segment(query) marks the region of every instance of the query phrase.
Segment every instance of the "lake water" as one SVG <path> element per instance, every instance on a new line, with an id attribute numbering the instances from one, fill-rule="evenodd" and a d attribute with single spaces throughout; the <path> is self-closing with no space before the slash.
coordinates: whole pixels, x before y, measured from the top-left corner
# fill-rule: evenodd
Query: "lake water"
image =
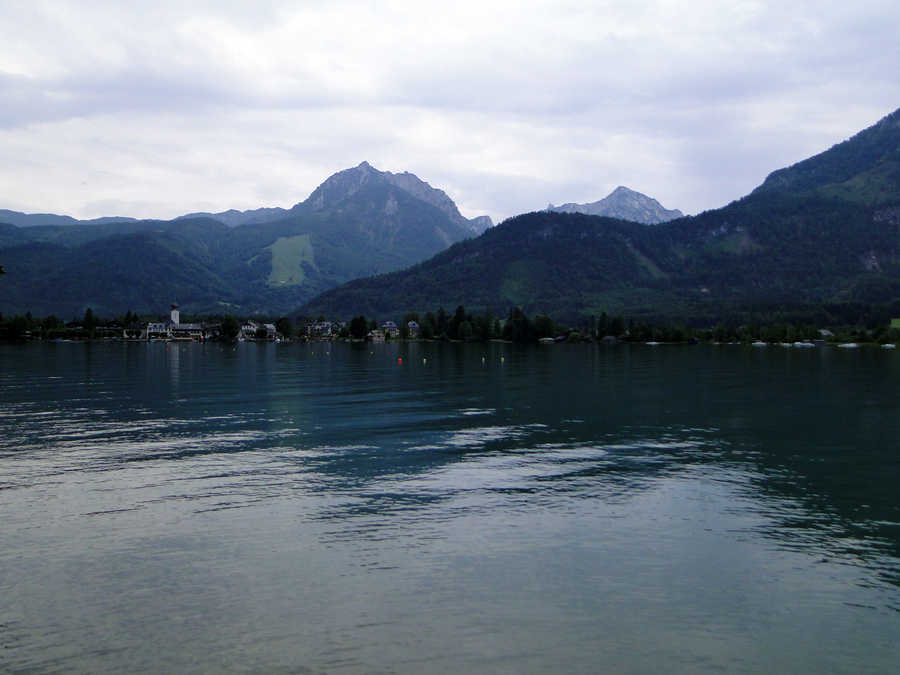
<path id="1" fill-rule="evenodd" d="M 543 673 L 548 672 L 898 672 L 900 662 L 900 354 L 885 351 L 728 346 L 460 345 L 57 343 L 0 346 L 0 670 L 19 672 Z"/>

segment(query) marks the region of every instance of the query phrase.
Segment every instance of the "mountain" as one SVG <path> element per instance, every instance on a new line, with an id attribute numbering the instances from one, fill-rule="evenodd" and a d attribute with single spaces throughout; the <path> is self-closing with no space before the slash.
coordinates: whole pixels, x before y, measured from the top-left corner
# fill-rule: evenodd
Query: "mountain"
<path id="1" fill-rule="evenodd" d="M 293 208 L 265 207 L 243 211 L 232 209 L 220 212 L 194 212 L 178 216 L 175 220 L 206 218 L 216 220 L 230 227 L 242 225 L 268 223 L 288 218 L 293 211 L 315 204 L 314 209 L 323 209 L 322 195 L 326 192 L 330 195 L 329 206 L 354 194 L 361 184 L 371 181 L 390 184 L 439 209 L 453 222 L 473 234 L 480 234 L 494 224 L 490 217 L 485 215 L 467 219 L 460 214 L 456 205 L 444 191 L 434 188 L 410 172 L 396 173 L 377 171 L 368 162 L 364 161 L 356 167 L 336 173 L 320 186 L 306 201 L 295 204 Z M 0 208 L 0 223 L 11 224 L 19 227 L 92 225 L 139 221 L 135 218 L 118 216 L 81 220 L 66 215 L 48 214 L 28 214 Z"/>
<path id="2" fill-rule="evenodd" d="M 376 170 L 368 162 L 364 161 L 356 167 L 336 173 L 312 193 L 304 203 L 293 208 L 304 206 L 318 211 L 334 204 L 336 199 L 342 199 L 354 194 L 365 185 L 376 183 L 391 185 L 401 189 L 414 197 L 435 207 L 445 214 L 452 222 L 472 233 L 479 234 L 494 224 L 488 216 L 481 216 L 471 219 L 464 218 L 459 212 L 454 202 L 441 190 L 434 188 L 411 173 L 407 172 L 396 174 Z"/>
<path id="3" fill-rule="evenodd" d="M 359 279 L 326 292 L 298 310 L 301 314 L 343 317 L 360 314 L 382 318 L 399 317 L 405 312 L 433 310 L 440 306 L 451 309 L 461 304 L 472 310 L 487 310 L 502 316 L 512 306 L 521 306 L 529 312 L 549 312 L 555 316 L 568 315 L 586 305 L 603 305 L 600 297 L 595 304 L 587 296 L 594 290 L 626 290 L 664 275 L 643 252 L 650 247 L 650 228 L 635 223 L 585 215 L 538 212 L 515 217 L 492 228 L 478 238 L 459 243 L 430 259 L 409 269 L 368 279 Z"/>
<path id="4" fill-rule="evenodd" d="M 105 224 L 120 222 L 133 222 L 137 219 L 126 217 L 104 217 L 86 220 L 79 220 L 66 215 L 46 214 L 28 214 L 0 208 L 0 222 L 21 227 L 28 227 L 50 225 L 63 226 Z"/>
<path id="5" fill-rule="evenodd" d="M 216 241 L 229 231 L 226 226 L 210 219 L 175 224 L 158 222 L 145 229 L 97 238 L 70 245 L 35 239 L 29 242 L 0 250 L 7 273 L 2 280 L 3 294 L 0 298 L 0 309 L 5 313 L 31 311 L 37 315 L 56 314 L 66 318 L 80 315 L 90 306 L 101 316 L 115 315 L 130 308 L 140 311 L 157 311 L 175 299 L 187 297 L 195 304 L 205 304 L 212 310 L 219 298 L 231 299 L 230 283 L 212 270 Z M 34 228 L 21 229 L 28 235 Z"/>
<path id="6" fill-rule="evenodd" d="M 725 207 L 651 227 L 606 217 L 550 211 L 521 215 L 501 223 L 476 239 L 464 241 L 407 270 L 355 281 L 330 290 L 298 310 L 302 313 L 348 317 L 359 312 L 383 318 L 461 304 L 474 311 L 487 310 L 502 316 L 515 304 L 529 313 L 542 312 L 563 320 L 604 312 L 637 316 L 711 320 L 753 307 L 786 308 L 817 307 L 825 303 L 875 303 L 900 310 L 900 123 L 899 110 L 867 130 L 813 158 L 774 173 L 753 193 Z"/>
<path id="7" fill-rule="evenodd" d="M 754 195 L 770 193 L 795 193 L 837 198 L 862 204 L 872 205 L 892 203 L 897 200 L 897 190 L 900 183 L 900 149 L 896 140 L 900 134 L 900 109 L 884 118 L 874 125 L 826 151 L 789 167 L 772 172 L 762 184 L 754 190 Z"/>
<path id="8" fill-rule="evenodd" d="M 441 190 L 433 188 L 428 184 L 409 172 L 405 172 L 401 174 L 394 174 L 384 171 L 383 176 L 390 183 L 405 190 L 414 196 L 438 208 L 443 212 L 455 223 L 475 234 L 480 234 L 494 225 L 491 219 L 488 215 L 478 216 L 468 220 L 460 214 L 454 202 Z"/>
<path id="9" fill-rule="evenodd" d="M 547 210 L 553 212 L 576 213 L 604 216 L 646 224 L 656 224 L 680 218 L 684 215 L 681 211 L 665 209 L 657 200 L 623 186 L 619 186 L 605 198 L 595 202 L 584 204 L 568 203 L 560 206 L 548 205 Z"/>
<path id="10" fill-rule="evenodd" d="M 213 218 L 231 227 L 248 224 L 256 224 L 272 222 L 289 217 L 291 213 L 304 210 L 318 212 L 334 207 L 339 201 L 355 195 L 364 185 L 379 184 L 391 185 L 402 190 L 416 198 L 435 207 L 445 214 L 452 222 L 466 230 L 469 236 L 480 234 L 494 224 L 488 215 L 468 219 L 461 215 L 456 205 L 444 191 L 432 187 L 410 172 L 396 173 L 376 170 L 365 160 L 358 166 L 338 172 L 332 176 L 315 190 L 306 201 L 297 204 L 290 210 L 279 208 L 263 208 L 245 211 L 231 210 L 215 213 L 200 212 L 187 214 L 178 218 Z"/>
<path id="11" fill-rule="evenodd" d="M 177 217 L 176 220 L 186 219 L 209 218 L 216 220 L 230 227 L 236 227 L 240 225 L 264 223 L 283 219 L 289 214 L 288 210 L 278 207 L 264 207 L 256 209 L 241 211 L 233 209 L 217 213 L 201 212 L 190 213 Z"/>
<path id="12" fill-rule="evenodd" d="M 492 219 L 488 215 L 484 215 L 469 219 L 470 227 L 475 233 L 480 234 L 494 226 Z"/>
<path id="13" fill-rule="evenodd" d="M 88 305 L 99 315 L 111 315 L 127 311 L 154 312 L 176 300 L 187 313 L 284 313 L 329 288 L 357 277 L 390 272 L 414 264 L 473 234 L 468 221 L 450 216 L 458 212 L 447 196 L 411 175 L 380 172 L 365 163 L 329 177 L 307 199 L 288 210 L 265 209 L 233 214 L 235 218 L 258 218 L 262 221 L 227 226 L 218 217 L 183 217 L 170 221 L 134 221 L 18 227 L 13 224 L 0 225 L 0 257 L 5 267 L 0 298 L 0 313 L 31 311 L 36 314 L 80 315 Z"/>

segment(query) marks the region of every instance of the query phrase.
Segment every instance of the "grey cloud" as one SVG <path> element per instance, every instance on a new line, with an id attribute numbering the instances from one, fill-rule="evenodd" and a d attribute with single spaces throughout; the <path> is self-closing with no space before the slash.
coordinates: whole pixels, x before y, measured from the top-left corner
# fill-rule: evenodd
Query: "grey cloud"
<path id="1" fill-rule="evenodd" d="M 76 4 L 17 5 L 0 8 L 0 22 L 14 28 L 0 49 L 0 155 L 27 155 L 32 164 L 28 182 L 0 166 L 0 179 L 20 201 L 51 167 L 58 197 L 78 193 L 82 168 L 93 165 L 99 137 L 136 176 L 152 176 L 157 195 L 141 195 L 137 186 L 121 199 L 147 210 L 157 198 L 160 213 L 172 211 L 175 200 L 192 210 L 258 207 L 255 197 L 284 206 L 300 200 L 330 173 L 367 159 L 384 170 L 410 170 L 450 193 L 472 216 L 486 211 L 496 218 L 562 201 L 594 201 L 620 182 L 660 199 L 667 207 L 693 211 L 719 206 L 751 190 L 770 170 L 826 148 L 900 105 L 896 71 L 900 48 L 895 36 L 900 7 L 877 0 L 861 0 L 852 6 L 819 2 L 722 4 L 701 1 L 680 7 L 658 3 L 537 3 L 527 6 L 459 2 L 436 19 L 419 4 L 379 6 L 349 2 L 264 3 L 170 2 L 117 5 L 87 0 Z M 114 201 L 120 186 L 98 170 L 92 175 L 97 195 L 84 201 L 93 209 Z M 35 210 L 71 210 L 73 206 L 46 204 L 46 193 L 31 192 Z M 164 189 L 166 177 L 184 184 Z M 166 158 L 163 148 L 183 148 Z M 223 185 L 222 176 L 241 185 Z"/>

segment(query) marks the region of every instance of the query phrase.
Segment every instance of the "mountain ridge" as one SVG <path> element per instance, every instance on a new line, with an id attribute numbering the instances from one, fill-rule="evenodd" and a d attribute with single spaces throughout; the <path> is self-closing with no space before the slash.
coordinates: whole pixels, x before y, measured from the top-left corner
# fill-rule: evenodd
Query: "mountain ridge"
<path id="1" fill-rule="evenodd" d="M 771 172 L 760 186 L 754 189 L 751 194 L 782 191 L 805 192 L 815 191 L 825 195 L 833 195 L 849 199 L 855 198 L 866 203 L 878 203 L 882 198 L 865 200 L 851 191 L 842 193 L 828 189 L 846 184 L 861 175 L 884 170 L 888 173 L 889 188 L 883 196 L 888 202 L 896 198 L 894 190 L 900 183 L 900 149 L 896 142 L 900 129 L 900 108 L 862 131 L 822 152 L 787 167 Z"/>
<path id="2" fill-rule="evenodd" d="M 512 217 L 475 239 L 461 242 L 412 268 L 371 279 L 362 279 L 331 289 L 298 309 L 298 313 L 346 316 L 363 312 L 395 318 L 408 311 L 427 311 L 462 304 L 472 311 L 485 310 L 504 315 L 512 305 L 566 319 L 604 312 L 621 312 L 636 316 L 713 319 L 754 304 L 820 306 L 824 303 L 882 303 L 900 312 L 900 169 L 900 111 L 896 111 L 842 144 L 791 167 L 772 172 L 761 189 L 723 207 L 649 227 L 608 217 L 545 211 Z"/>
<path id="3" fill-rule="evenodd" d="M 262 207 L 243 211 L 235 209 L 229 209 L 225 211 L 216 213 L 204 212 L 195 212 L 177 216 L 174 220 L 190 219 L 203 217 L 215 219 L 230 227 L 236 227 L 242 225 L 269 222 L 283 218 L 289 214 L 289 210 L 279 207 Z"/>
<path id="4" fill-rule="evenodd" d="M 582 204 L 574 203 L 568 203 L 558 206 L 549 204 L 546 210 L 552 212 L 575 213 L 604 216 L 637 222 L 649 225 L 653 225 L 683 217 L 683 213 L 676 209 L 672 210 L 664 208 L 657 200 L 641 193 L 620 185 L 604 198 L 595 202 Z"/>
<path id="5" fill-rule="evenodd" d="M 0 312 L 21 311 L 77 315 L 84 311 L 78 293 L 99 313 L 119 313 L 164 307 L 176 297 L 185 311 L 217 313 L 224 307 L 246 313 L 283 313 L 323 291 L 351 279 L 401 269 L 429 257 L 453 243 L 474 235 L 465 222 L 455 221 L 432 202 L 444 192 L 428 187 L 431 200 L 426 202 L 367 165 L 362 170 L 370 179 L 354 182 L 354 169 L 328 177 L 307 199 L 269 221 L 261 213 L 262 222 L 227 225 L 211 216 L 180 217 L 169 221 L 147 220 L 83 224 L 66 219 L 65 224 L 28 226 L 0 225 L 0 253 L 5 265 Z M 187 269 L 199 281 L 192 292 L 178 268 Z M 317 201 L 316 197 L 328 193 L 328 200 Z M 106 258 L 96 252 L 109 249 Z M 153 256 L 159 256 L 155 273 Z"/>
<path id="6" fill-rule="evenodd" d="M 366 160 L 356 166 L 336 172 L 320 184 L 305 200 L 296 203 L 289 209 L 278 207 L 262 207 L 246 210 L 229 209 L 221 212 L 192 212 L 177 216 L 171 220 L 213 218 L 233 228 L 242 225 L 268 223 L 283 219 L 304 208 L 322 211 L 326 192 L 330 195 L 328 204 L 332 205 L 341 199 L 352 196 L 359 187 L 370 178 L 382 180 L 408 192 L 417 198 L 438 208 L 454 222 L 478 235 L 493 224 L 489 216 L 483 215 L 468 219 L 461 215 L 455 203 L 444 191 L 433 187 L 410 172 L 395 173 L 375 169 Z M 12 224 L 18 227 L 30 227 L 50 225 L 68 226 L 105 224 L 125 222 L 158 221 L 152 218 L 141 219 L 123 216 L 108 216 L 91 219 L 77 219 L 70 216 L 46 213 L 29 214 L 0 208 L 0 223 Z"/>
<path id="7" fill-rule="evenodd" d="M 82 220 L 76 219 L 70 216 L 45 213 L 39 213 L 29 214 L 0 208 L 0 223 L 10 224 L 19 227 L 29 227 L 47 225 L 58 225 L 62 226 L 75 225 L 85 225 L 106 224 L 118 222 L 135 222 L 139 219 L 122 216 L 111 216 Z"/>

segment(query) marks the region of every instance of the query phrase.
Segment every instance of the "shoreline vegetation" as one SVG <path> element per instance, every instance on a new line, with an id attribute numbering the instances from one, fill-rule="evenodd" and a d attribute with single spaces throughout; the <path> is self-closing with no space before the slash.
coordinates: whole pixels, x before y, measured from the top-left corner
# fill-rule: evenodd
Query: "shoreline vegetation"
<path id="1" fill-rule="evenodd" d="M 851 345 L 893 345 L 900 342 L 900 319 L 885 319 L 882 312 L 858 307 L 858 319 L 851 323 L 820 322 L 809 316 L 805 321 L 793 321 L 782 316 L 752 316 L 720 322 L 712 326 L 695 326 L 685 322 L 661 321 L 657 322 L 641 321 L 605 314 L 582 318 L 573 325 L 560 323 L 543 313 L 528 317 L 519 307 L 512 308 L 505 319 L 486 313 L 472 315 L 460 305 L 452 314 L 440 307 L 436 312 L 407 312 L 399 324 L 389 320 L 380 324 L 375 318 L 359 315 L 348 321 L 306 317 L 255 317 L 251 320 L 225 315 L 187 317 L 192 326 L 203 326 L 192 340 L 171 339 L 167 341 L 202 341 L 225 342 L 248 341 L 290 342 L 319 341 L 372 342 L 495 342 L 525 344 L 576 343 L 639 343 L 652 345 L 709 343 L 716 344 L 774 345 L 808 347 L 818 344 Z M 28 312 L 24 315 L 0 316 L 0 342 L 46 341 L 153 341 L 145 328 L 163 320 L 157 315 L 138 315 L 131 312 L 109 319 L 98 318 L 89 307 L 82 318 L 66 322 L 53 315 L 39 318 Z M 820 317 L 828 314 L 823 307 Z"/>

